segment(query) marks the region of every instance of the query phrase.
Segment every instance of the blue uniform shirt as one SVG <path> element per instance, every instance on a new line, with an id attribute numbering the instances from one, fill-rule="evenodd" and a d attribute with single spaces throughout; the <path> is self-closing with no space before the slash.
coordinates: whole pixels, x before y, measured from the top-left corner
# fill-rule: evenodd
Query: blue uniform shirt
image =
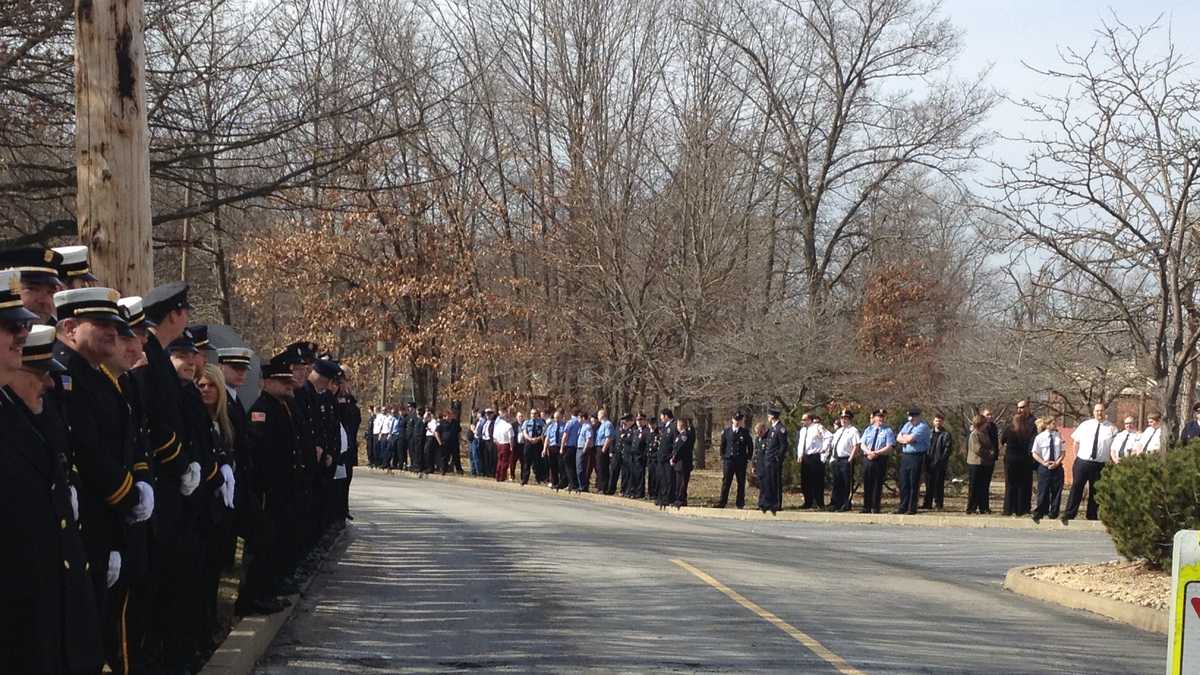
<path id="1" fill-rule="evenodd" d="M 601 448 L 607 440 L 613 436 L 613 425 L 610 420 L 606 420 L 601 422 L 595 434 L 595 445 Z"/>
<path id="2" fill-rule="evenodd" d="M 923 421 L 918 421 L 915 425 L 911 422 L 906 422 L 900 431 L 900 435 L 908 434 L 912 433 L 914 437 L 911 443 L 902 445 L 902 454 L 920 454 L 928 451 L 931 443 L 932 433 L 931 428 Z"/>
<path id="3" fill-rule="evenodd" d="M 895 435 L 892 429 L 888 425 L 884 424 L 878 429 L 872 425 L 867 427 L 864 431 L 861 438 L 861 445 L 865 448 L 872 451 L 877 451 L 895 443 Z"/>
<path id="4" fill-rule="evenodd" d="M 579 427 L 577 441 L 574 447 L 581 448 L 586 447 L 593 438 L 593 430 L 591 425 L 589 422 L 583 421 Z"/>
<path id="5" fill-rule="evenodd" d="M 573 417 L 562 427 L 562 435 L 565 435 L 565 442 L 568 447 L 578 447 L 574 445 L 580 430 L 580 422 L 577 417 Z"/>
<path id="6" fill-rule="evenodd" d="M 548 440 L 548 447 L 559 447 L 563 428 L 563 423 L 558 421 L 551 421 L 546 428 L 546 437 Z"/>
<path id="7" fill-rule="evenodd" d="M 524 421 L 521 427 L 521 432 L 524 433 L 527 438 L 533 438 L 542 436 L 545 428 L 544 420 L 536 418 L 532 418 Z"/>

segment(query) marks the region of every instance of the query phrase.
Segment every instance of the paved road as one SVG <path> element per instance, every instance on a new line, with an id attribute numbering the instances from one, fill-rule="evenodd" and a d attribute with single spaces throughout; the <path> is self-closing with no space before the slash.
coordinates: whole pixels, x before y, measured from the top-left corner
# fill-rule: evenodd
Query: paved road
<path id="1" fill-rule="evenodd" d="M 355 477 L 353 507 L 356 519 L 340 551 L 260 665 L 259 673 L 348 672 L 674 672 L 911 673 L 1160 673 L 1166 639 L 1099 618 L 1025 599 L 1000 589 L 1005 569 L 1018 564 L 1111 559 L 1116 556 L 1106 536 L 1092 533 L 843 526 L 682 519 L 646 511 L 473 486 L 364 473 Z"/>

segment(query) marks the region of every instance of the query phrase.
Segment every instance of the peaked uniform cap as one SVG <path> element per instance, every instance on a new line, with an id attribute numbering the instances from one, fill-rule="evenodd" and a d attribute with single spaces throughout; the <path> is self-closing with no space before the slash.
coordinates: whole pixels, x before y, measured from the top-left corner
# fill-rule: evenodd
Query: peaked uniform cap
<path id="1" fill-rule="evenodd" d="M 119 294 L 115 289 L 100 287 L 91 287 L 58 291 L 53 297 L 59 321 L 70 318 L 85 320 L 107 321 L 119 324 L 127 324 L 118 307 Z"/>
<path id="2" fill-rule="evenodd" d="M 36 321 L 39 317 L 24 307 L 20 294 L 21 290 L 21 272 L 14 270 L 0 270 L 0 319 L 15 321 Z"/>
<path id="3" fill-rule="evenodd" d="M 0 251 L 0 269 L 12 269 L 20 272 L 22 281 L 29 283 L 37 283 L 60 287 L 59 270 L 62 263 L 62 255 L 54 250 L 38 247 L 23 247 Z"/>
<path id="4" fill-rule="evenodd" d="M 187 298 L 189 287 L 185 282 L 173 282 L 153 288 L 143 299 L 143 307 L 148 316 L 155 320 L 165 316 L 170 312 L 177 309 L 192 309 Z"/>
<path id="5" fill-rule="evenodd" d="M 53 349 L 56 337 L 56 332 L 54 328 L 49 326 L 39 325 L 31 328 L 22 350 L 22 367 L 41 371 L 62 372 L 67 369 L 53 357 Z"/>
<path id="6" fill-rule="evenodd" d="M 118 301 L 118 305 L 126 321 L 131 327 L 136 328 L 142 326 L 152 326 L 157 324 L 147 318 L 144 311 L 143 300 L 140 296 L 121 297 Z"/>
<path id="7" fill-rule="evenodd" d="M 59 268 L 59 278 L 65 282 L 71 280 L 98 281 L 96 277 L 91 273 L 88 259 L 89 255 L 88 247 L 82 244 L 51 249 L 61 255 L 61 264 Z"/>
<path id="8" fill-rule="evenodd" d="M 254 353 L 252 349 L 237 347 L 230 347 L 217 349 L 218 363 L 234 366 L 249 366 Z"/>

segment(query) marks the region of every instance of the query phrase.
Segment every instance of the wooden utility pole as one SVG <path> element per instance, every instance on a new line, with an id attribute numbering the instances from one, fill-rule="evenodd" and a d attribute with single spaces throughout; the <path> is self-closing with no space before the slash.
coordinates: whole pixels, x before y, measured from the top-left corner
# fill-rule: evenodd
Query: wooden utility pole
<path id="1" fill-rule="evenodd" d="M 77 123 L 77 218 L 80 240 L 90 248 L 90 267 L 103 284 L 127 294 L 145 294 L 153 285 L 149 159 L 144 77 L 145 61 L 143 0 L 76 0 L 76 39 L 75 50 Z"/>

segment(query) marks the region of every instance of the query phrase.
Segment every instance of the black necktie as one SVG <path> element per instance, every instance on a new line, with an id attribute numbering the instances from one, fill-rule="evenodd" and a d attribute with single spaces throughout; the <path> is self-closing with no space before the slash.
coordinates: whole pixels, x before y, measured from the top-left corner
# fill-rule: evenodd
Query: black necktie
<path id="1" fill-rule="evenodd" d="M 1121 458 L 1125 457 L 1124 451 L 1129 438 L 1129 432 L 1125 432 L 1125 436 L 1121 445 L 1118 451 L 1117 456 Z M 1092 454 L 1095 455 L 1095 453 Z"/>
<path id="2" fill-rule="evenodd" d="M 1092 457 L 1092 461 L 1095 461 L 1098 456 L 1098 438 L 1101 426 L 1101 423 L 1098 419 L 1096 422 L 1096 429 L 1093 441 L 1093 444 L 1091 453 Z M 1122 444 L 1122 448 L 1125 446 Z M 1127 441 L 1128 436 L 1126 436 Z"/>

